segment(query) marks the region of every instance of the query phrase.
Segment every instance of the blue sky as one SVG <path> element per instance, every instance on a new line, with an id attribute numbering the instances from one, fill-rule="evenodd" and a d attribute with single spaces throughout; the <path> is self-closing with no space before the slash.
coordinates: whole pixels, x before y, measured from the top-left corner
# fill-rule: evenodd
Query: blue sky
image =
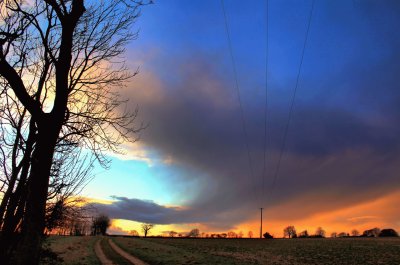
<path id="1" fill-rule="evenodd" d="M 143 131 L 138 146 L 127 148 L 127 155 L 122 159 L 118 156 L 112 158 L 111 169 L 98 175 L 85 190 L 85 195 L 100 199 L 106 199 L 115 196 L 126 199 L 117 199 L 111 212 L 121 219 L 125 208 L 118 212 L 118 202 L 125 207 L 131 203 L 131 209 L 160 209 L 172 205 L 190 209 L 185 213 L 165 208 L 165 216 L 158 219 L 149 211 L 146 216 L 126 214 L 128 220 L 181 224 L 202 222 L 211 229 L 228 229 L 256 219 L 255 209 L 264 205 L 273 220 L 297 220 L 316 216 L 324 204 L 324 212 L 334 212 L 347 207 L 355 207 L 396 193 L 399 189 L 397 164 L 399 159 L 398 120 L 400 116 L 399 100 L 400 18 L 400 5 L 398 1 L 315 1 L 308 40 L 281 170 L 274 189 L 269 190 L 281 146 L 291 98 L 299 66 L 312 1 L 268 1 L 268 122 L 267 175 L 262 178 L 266 76 L 266 1 L 247 1 L 226 0 L 225 4 L 248 133 L 248 143 L 256 176 L 250 177 L 237 97 L 220 1 L 155 1 L 154 5 L 144 7 L 133 30 L 139 30 L 139 38 L 127 46 L 127 64 L 133 69 L 140 66 L 140 73 L 120 92 L 140 109 L 139 120 L 149 123 L 149 128 Z M 398 214 L 390 212 L 379 217 L 375 224 L 400 227 Z M 325 224 L 334 226 L 347 220 L 343 219 Z M 292 216 L 280 215 L 281 211 L 291 212 Z M 207 218 L 197 215 L 198 211 L 207 213 Z M 137 157 L 138 150 L 147 159 Z M 265 202 L 267 192 L 273 194 Z M 361 227 L 371 223 L 357 223 Z M 148 201 L 152 201 L 159 206 L 150 205 Z M 96 167 L 96 172 L 104 171 Z M 262 189 L 264 181 L 268 185 Z M 350 219 L 358 216 L 346 216 Z"/>

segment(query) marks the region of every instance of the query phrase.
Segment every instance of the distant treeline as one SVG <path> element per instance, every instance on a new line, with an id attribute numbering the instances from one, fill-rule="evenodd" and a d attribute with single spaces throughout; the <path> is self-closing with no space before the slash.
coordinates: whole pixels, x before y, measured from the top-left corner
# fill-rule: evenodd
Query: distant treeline
<path id="1" fill-rule="evenodd" d="M 59 218 L 54 219 L 51 226 L 46 228 L 47 234 L 72 235 L 105 235 L 111 223 L 109 217 L 103 214 L 93 215 L 93 211 L 73 211 L 75 214 L 71 216 L 64 214 L 55 215 Z M 127 236 L 132 237 L 139 237 L 142 235 L 146 237 L 193 238 L 256 238 L 251 230 L 246 233 L 246 237 L 243 231 L 236 232 L 232 231 L 220 233 L 209 233 L 201 232 L 196 227 L 188 232 L 163 231 L 161 235 L 151 235 L 150 232 L 156 226 L 153 224 L 143 223 L 141 226 L 141 234 L 135 230 L 131 230 Z M 349 232 L 334 232 L 330 234 L 330 238 L 361 237 L 397 237 L 399 236 L 396 230 L 391 228 L 381 229 L 376 227 L 371 229 L 366 230 L 361 233 L 356 229 L 354 229 Z M 324 238 L 328 237 L 325 230 L 321 227 L 317 228 L 314 233 L 310 234 L 307 229 L 298 233 L 293 225 L 289 225 L 283 229 L 283 238 Z M 274 238 L 276 236 L 268 232 L 263 233 L 263 238 L 270 239 Z"/>
<path id="2" fill-rule="evenodd" d="M 376 227 L 371 229 L 366 230 L 361 234 L 357 229 L 353 229 L 350 233 L 346 232 L 338 232 L 340 233 L 335 232 L 331 233 L 330 238 L 353 237 L 399 237 L 398 233 L 392 228 L 380 229 Z M 297 234 L 294 226 L 288 226 L 283 230 L 284 238 L 326 238 L 326 233 L 324 229 L 320 227 L 318 227 L 314 234 L 309 234 L 307 230 L 305 230 Z M 267 233 L 263 235 L 266 238 L 271 238 L 271 236 Z"/>

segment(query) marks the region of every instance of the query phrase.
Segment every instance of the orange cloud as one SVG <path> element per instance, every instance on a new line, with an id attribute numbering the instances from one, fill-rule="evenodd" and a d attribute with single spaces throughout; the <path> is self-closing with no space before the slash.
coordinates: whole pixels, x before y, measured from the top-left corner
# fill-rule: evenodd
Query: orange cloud
<path id="1" fill-rule="evenodd" d="M 294 225 L 299 233 L 305 229 L 312 235 L 318 227 L 322 227 L 326 232 L 328 236 L 333 232 L 343 232 L 350 233 L 352 229 L 356 229 L 360 232 L 374 227 L 385 228 L 393 228 L 400 231 L 400 213 L 397 203 L 400 199 L 400 190 L 399 190 L 372 200 L 368 200 L 342 207 L 338 207 L 333 201 L 331 206 L 327 204 L 323 206 L 319 205 L 313 207 L 319 207 L 320 211 L 316 211 L 316 213 L 307 215 L 307 210 L 303 217 L 299 217 L 302 210 L 302 205 L 310 200 L 310 195 L 305 196 L 289 202 L 266 209 L 264 212 L 263 232 L 268 231 L 276 237 L 282 237 L 283 232 L 283 228 L 289 225 Z M 188 223 L 186 224 L 178 224 L 156 225 L 151 232 L 152 235 L 161 235 L 168 231 L 172 230 L 183 233 L 195 228 L 205 233 L 217 233 L 228 232 L 214 229 L 206 223 Z M 114 219 L 108 233 L 115 234 L 129 234 L 130 230 L 135 230 L 141 233 L 141 223 L 133 221 L 120 219 Z M 260 220 L 259 211 L 255 208 L 254 216 L 247 221 L 236 225 L 232 230 L 237 232 L 242 231 L 246 236 L 248 231 L 252 231 L 255 237 L 259 237 L 259 230 Z M 318 200 L 318 195 L 314 194 L 314 201 Z M 101 201 L 101 203 L 110 203 L 110 201 Z"/>
<path id="2" fill-rule="evenodd" d="M 295 203 L 289 203 L 285 205 L 277 206 L 264 212 L 264 232 L 267 231 L 273 234 L 277 237 L 282 237 L 283 228 L 289 225 L 294 225 L 299 233 L 305 229 L 311 234 L 315 232 L 316 228 L 320 226 L 324 228 L 329 236 L 333 232 L 346 232 L 350 233 L 352 229 L 356 229 L 361 232 L 374 227 L 386 228 L 390 227 L 400 231 L 400 213 L 398 203 L 400 199 L 400 191 L 396 191 L 380 198 L 351 205 L 330 211 L 324 210 L 329 208 L 329 204 L 322 208 L 320 212 L 303 218 L 290 218 L 290 212 L 300 210 L 291 208 L 295 205 L 300 208 L 302 206 Z M 255 212 L 253 220 L 237 225 L 238 229 L 243 231 L 252 230 L 256 236 L 259 232 L 259 212 Z M 280 213 L 285 213 L 282 219 Z"/>

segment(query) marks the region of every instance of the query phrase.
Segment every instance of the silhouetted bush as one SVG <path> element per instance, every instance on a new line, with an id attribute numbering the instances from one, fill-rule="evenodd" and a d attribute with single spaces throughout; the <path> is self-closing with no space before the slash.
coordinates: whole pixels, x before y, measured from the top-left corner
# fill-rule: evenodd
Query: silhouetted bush
<path id="1" fill-rule="evenodd" d="M 364 237 L 377 237 L 379 235 L 380 231 L 380 229 L 378 228 L 372 228 L 374 229 L 365 230 L 362 235 Z"/>
<path id="2" fill-rule="evenodd" d="M 338 237 L 349 237 L 349 234 L 345 232 L 342 232 L 336 235 Z"/>
<path id="3" fill-rule="evenodd" d="M 352 237 L 356 237 L 360 236 L 360 234 L 358 230 L 354 229 L 351 231 L 351 235 Z"/>
<path id="4" fill-rule="evenodd" d="M 98 216 L 92 221 L 92 235 L 97 235 L 101 234 L 102 235 L 106 235 L 106 231 L 107 229 L 111 224 L 111 222 L 108 216 L 102 214 Z"/>
<path id="5" fill-rule="evenodd" d="M 380 231 L 379 236 L 380 237 L 397 237 L 399 236 L 397 232 L 393 229 L 384 229 Z"/>
<path id="6" fill-rule="evenodd" d="M 303 231 L 298 234 L 299 239 L 300 238 L 305 238 L 309 237 L 308 231 L 306 230 Z"/>
<path id="7" fill-rule="evenodd" d="M 310 235 L 309 238 L 324 238 L 324 236 L 320 235 Z"/>
<path id="8" fill-rule="evenodd" d="M 197 229 L 192 229 L 187 235 L 187 237 L 199 237 L 200 235 L 199 229 L 195 228 Z"/>
<path id="9" fill-rule="evenodd" d="M 269 233 L 267 232 L 263 234 L 264 238 L 269 239 L 273 239 L 273 236 Z"/>
<path id="10" fill-rule="evenodd" d="M 322 227 L 318 227 L 315 233 L 315 237 L 318 238 L 324 238 L 326 236 L 326 232 Z"/>

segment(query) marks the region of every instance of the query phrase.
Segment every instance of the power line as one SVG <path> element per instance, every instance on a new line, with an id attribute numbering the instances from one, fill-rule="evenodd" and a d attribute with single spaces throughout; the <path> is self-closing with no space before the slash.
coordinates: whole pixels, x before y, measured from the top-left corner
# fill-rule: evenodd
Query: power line
<path id="1" fill-rule="evenodd" d="M 224 2 L 224 0 L 221 0 L 221 4 L 224 17 L 225 27 L 225 29 L 228 41 L 229 49 L 232 65 L 234 75 L 235 87 L 237 91 L 237 95 L 239 103 L 240 110 L 243 130 L 243 132 L 245 140 L 245 144 L 247 152 L 248 162 L 250 170 L 251 177 L 253 181 L 254 193 L 254 195 L 256 199 L 257 202 L 259 200 L 258 199 L 256 187 L 255 183 L 253 165 L 251 156 L 250 152 L 247 129 L 246 126 L 245 118 L 242 101 L 240 93 L 240 89 L 238 79 L 237 71 L 236 67 L 236 63 L 233 52 L 232 44 L 229 27 Z"/>
<path id="2" fill-rule="evenodd" d="M 269 22 L 269 2 L 270 1 L 266 0 L 266 51 L 265 49 L 266 54 L 265 71 L 265 101 L 264 122 L 264 146 L 263 161 L 262 182 L 262 188 L 261 190 L 263 194 L 265 190 L 265 188 L 266 168 L 267 152 L 267 124 L 268 102 L 268 73 L 269 51 L 269 28 L 268 30 Z"/>
<path id="3" fill-rule="evenodd" d="M 276 183 L 277 178 L 279 174 L 282 158 L 285 150 L 287 137 L 289 126 L 291 120 L 294 107 L 295 100 L 297 92 L 300 76 L 301 71 L 303 63 L 305 50 L 309 34 L 310 27 L 314 8 L 315 0 L 312 0 L 312 4 L 311 9 L 309 15 L 308 21 L 305 38 L 303 46 L 302 51 L 300 62 L 297 74 L 295 86 L 291 101 L 290 108 L 288 116 L 288 119 L 285 128 L 283 140 L 278 160 L 276 169 L 274 173 L 273 180 L 270 191 L 269 195 L 271 194 L 274 187 Z"/>

